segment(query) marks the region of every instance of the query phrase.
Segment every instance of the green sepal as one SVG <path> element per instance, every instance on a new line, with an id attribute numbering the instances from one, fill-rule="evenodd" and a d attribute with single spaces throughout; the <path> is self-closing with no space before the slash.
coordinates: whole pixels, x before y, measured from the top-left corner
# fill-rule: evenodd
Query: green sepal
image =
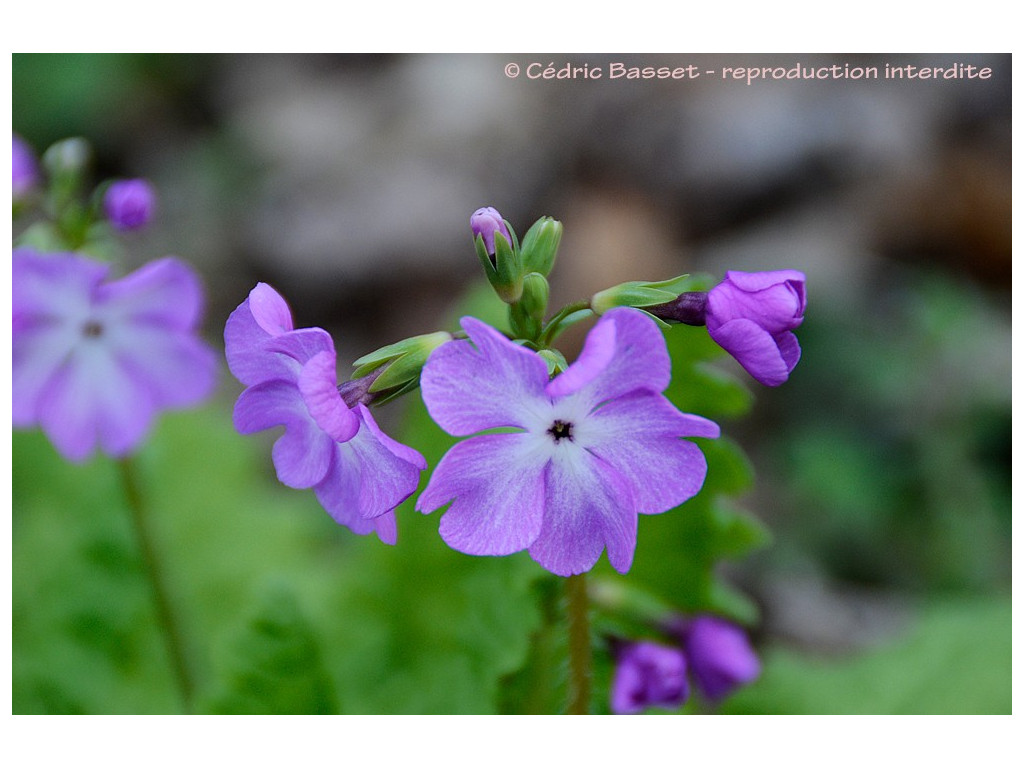
<path id="1" fill-rule="evenodd" d="M 409 381 L 401 387 L 393 391 L 386 393 L 373 401 L 373 406 L 380 406 L 398 398 L 418 388 L 419 384 L 418 376 L 416 379 Z"/>
<path id="2" fill-rule="evenodd" d="M 509 318 L 514 333 L 529 339 L 537 339 L 540 335 L 543 325 L 543 319 L 547 309 L 550 290 L 547 280 L 543 275 L 532 271 L 524 277 L 521 298 L 509 307 Z"/>
<path id="3" fill-rule="evenodd" d="M 559 350 L 547 348 L 539 351 L 539 355 L 544 359 L 547 365 L 549 377 L 552 377 L 568 368 L 568 364 L 563 354 Z"/>
<path id="4" fill-rule="evenodd" d="M 360 378 L 379 368 L 383 364 L 414 353 L 421 355 L 424 361 L 431 351 L 452 338 L 450 333 L 441 331 L 428 334 L 417 335 L 383 347 L 359 358 L 352 363 L 356 368 L 351 375 L 353 379 Z"/>
<path id="5" fill-rule="evenodd" d="M 692 282 L 688 273 L 667 280 L 658 282 L 642 281 L 632 281 L 617 285 L 599 292 L 592 297 L 591 306 L 596 313 L 600 315 L 615 307 L 626 306 L 638 308 L 666 303 L 674 300 L 682 293 L 692 288 L 688 287 Z"/>
<path id="6" fill-rule="evenodd" d="M 545 216 L 535 222 L 527 232 L 522 242 L 521 255 L 524 272 L 536 272 L 544 276 L 550 274 L 555 261 L 563 230 L 562 223 L 550 217 Z"/>

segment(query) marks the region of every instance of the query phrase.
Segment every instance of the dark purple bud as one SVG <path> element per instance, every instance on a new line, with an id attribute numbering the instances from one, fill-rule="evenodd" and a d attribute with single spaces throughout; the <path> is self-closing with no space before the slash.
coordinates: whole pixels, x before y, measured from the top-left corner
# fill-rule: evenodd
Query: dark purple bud
<path id="1" fill-rule="evenodd" d="M 149 182 L 143 179 L 120 180 L 111 183 L 104 196 L 103 205 L 108 219 L 115 228 L 125 231 L 138 229 L 146 225 L 154 216 L 156 205 L 156 194 Z"/>
<path id="2" fill-rule="evenodd" d="M 705 326 L 705 317 L 708 293 L 704 292 L 687 292 L 680 294 L 675 300 L 659 305 L 644 307 L 645 311 L 667 322 L 675 322 L 695 326 Z"/>
<path id="3" fill-rule="evenodd" d="M 711 337 L 737 360 L 752 377 L 768 386 L 777 386 L 786 381 L 800 358 L 800 346 L 792 331 L 802 323 L 806 305 L 805 274 L 795 270 L 750 273 L 732 271 L 726 273 L 725 280 L 709 291 L 706 312 L 706 324 Z"/>
<path id="4" fill-rule="evenodd" d="M 693 619 L 683 632 L 683 647 L 696 683 L 702 694 L 710 701 L 717 702 L 729 694 L 738 687 L 754 681 L 760 674 L 760 663 L 743 629 L 735 624 L 715 616 L 703 615 Z"/>
<path id="5" fill-rule="evenodd" d="M 40 179 L 39 167 L 34 153 L 29 145 L 17 135 L 12 135 L 12 196 L 16 200 L 31 192 L 38 183 Z"/>
<path id="6" fill-rule="evenodd" d="M 683 705 L 689 696 L 689 688 L 686 676 L 687 662 L 681 649 L 650 642 L 625 642 L 616 646 L 616 667 L 612 685 L 610 707 L 613 714 L 637 714 L 649 707 L 659 707 L 675 709 Z"/>
<path id="7" fill-rule="evenodd" d="M 478 236 L 482 236 L 487 253 L 492 256 L 496 253 L 494 239 L 495 233 L 501 233 L 507 240 L 511 241 L 508 230 L 500 213 L 492 207 L 485 207 L 477 210 L 472 214 L 470 222 L 474 239 Z"/>

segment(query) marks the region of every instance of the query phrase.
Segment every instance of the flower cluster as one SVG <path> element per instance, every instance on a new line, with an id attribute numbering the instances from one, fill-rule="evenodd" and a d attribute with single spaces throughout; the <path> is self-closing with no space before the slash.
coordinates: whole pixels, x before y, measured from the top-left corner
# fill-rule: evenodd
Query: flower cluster
<path id="1" fill-rule="evenodd" d="M 426 462 L 418 452 L 391 439 L 379 429 L 369 409 L 357 397 L 366 392 L 356 389 L 357 396 L 346 402 L 337 386 L 335 348 L 329 333 L 319 328 L 295 329 L 287 302 L 270 286 L 260 282 L 230 316 L 225 327 L 226 358 L 231 371 L 246 387 L 235 404 L 234 423 L 239 432 L 247 434 L 283 425 L 285 432 L 274 444 L 273 461 L 279 481 L 293 488 L 313 488 L 322 506 L 340 524 L 361 535 L 375 531 L 381 540 L 394 545 L 397 537 L 394 509 L 415 491 Z"/>
<path id="2" fill-rule="evenodd" d="M 12 358 L 13 426 L 23 428 L 39 425 L 64 457 L 77 462 L 85 459 L 98 447 L 111 456 L 122 456 L 134 450 L 146 436 L 157 411 L 193 406 L 207 397 L 215 382 L 215 357 L 197 335 L 202 309 L 202 290 L 193 269 L 173 257 L 157 260 L 118 280 L 108 280 L 109 266 L 73 253 L 41 254 L 26 248 L 13 250 L 12 294 L 13 312 Z"/>
<path id="3" fill-rule="evenodd" d="M 693 681 L 703 697 L 713 704 L 719 702 L 739 687 L 753 682 L 760 675 L 760 663 L 742 628 L 721 618 L 710 615 L 700 615 L 689 621 L 680 621 L 675 629 L 679 645 L 667 645 L 646 641 L 614 643 L 616 666 L 612 687 L 610 705 L 614 714 L 636 714 L 650 707 L 676 709 L 687 702 L 690 692 L 687 675 L 692 673 Z"/>

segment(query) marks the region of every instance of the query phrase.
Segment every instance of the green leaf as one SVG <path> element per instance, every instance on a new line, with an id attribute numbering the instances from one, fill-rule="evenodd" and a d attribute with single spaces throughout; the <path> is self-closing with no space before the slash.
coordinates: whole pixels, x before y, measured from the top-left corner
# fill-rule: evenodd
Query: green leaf
<path id="1" fill-rule="evenodd" d="M 339 711 L 332 684 L 324 667 L 319 647 L 312 628 L 300 610 L 298 599 L 291 588 L 283 584 L 277 584 L 266 590 L 253 614 L 232 644 L 226 664 L 224 688 L 204 708 L 212 714 L 332 714 Z"/>

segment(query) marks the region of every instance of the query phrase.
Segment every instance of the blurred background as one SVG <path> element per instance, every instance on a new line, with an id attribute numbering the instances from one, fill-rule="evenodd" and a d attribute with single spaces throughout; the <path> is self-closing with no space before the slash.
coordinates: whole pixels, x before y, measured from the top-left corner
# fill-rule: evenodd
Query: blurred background
<path id="1" fill-rule="evenodd" d="M 82 135 L 95 147 L 95 177 L 145 176 L 160 190 L 160 212 L 154 228 L 128 241 L 130 265 L 173 252 L 195 265 L 208 286 L 207 335 L 218 346 L 224 321 L 257 281 L 270 282 L 288 298 L 299 326 L 326 326 L 335 336 L 340 364 L 408 335 L 451 326 L 455 304 L 479 279 L 467 221 L 475 208 L 494 205 L 522 233 L 541 214 L 561 219 L 566 229 L 552 283 L 554 308 L 624 280 L 660 280 L 685 272 L 798 269 L 807 273 L 808 311 L 799 336 L 804 356 L 787 385 L 769 390 L 747 380 L 757 400 L 749 415 L 720 423 L 749 455 L 757 479 L 741 503 L 769 527 L 772 543 L 721 572 L 761 609 L 753 636 L 766 662 L 762 679 L 724 705 L 731 712 L 1010 712 L 1010 456 L 1011 107 L 1010 55 L 94 55 L 18 54 L 13 57 L 13 130 L 40 152 L 57 139 Z M 337 688 L 295 708 L 346 712 L 493 711 L 497 681 L 520 666 L 527 638 L 508 644 L 497 629 L 535 620 L 529 586 L 470 558 L 457 596 L 426 608 L 401 586 L 423 577 L 398 551 L 348 537 L 342 544 L 311 496 L 275 487 L 266 442 L 254 447 L 223 428 L 240 387 L 224 370 L 217 404 L 203 413 L 168 417 L 146 459 L 167 506 L 167 539 L 203 562 L 181 576 L 180 599 L 202 638 L 199 664 L 231 673 L 233 650 L 249 642 L 238 622 L 266 615 L 295 631 L 281 652 L 315 679 L 294 696 Z M 166 680 L 143 666 L 160 645 L 146 630 L 145 586 L 121 587 L 121 575 L 138 568 L 124 524 L 104 517 L 105 466 L 65 467 L 38 434 L 15 434 L 15 712 L 160 711 L 174 698 Z M 610 80 L 611 61 L 633 66 L 876 66 L 879 78 L 824 80 Z M 401 620 L 413 638 L 437 621 L 435 611 L 456 610 L 479 631 L 436 640 L 446 663 L 413 661 L 392 628 Z M 884 79 L 885 64 L 948 67 L 956 63 L 992 68 L 990 79 Z M 526 76 L 530 63 L 602 67 L 604 79 L 544 80 Z M 423 542 L 418 562 L 462 569 L 447 551 Z M 210 692 L 216 708 L 260 686 L 246 678 L 228 693 Z M 503 589 L 522 615 L 480 606 Z M 397 431 L 408 414 L 399 406 L 382 410 L 382 422 Z M 389 574 L 384 587 L 359 569 L 371 559 Z M 369 667 L 374 646 L 392 665 L 389 673 Z M 428 530 L 437 521 L 409 513 L 409 525 Z M 67 526 L 67 499 L 77 498 L 76 526 Z"/>

